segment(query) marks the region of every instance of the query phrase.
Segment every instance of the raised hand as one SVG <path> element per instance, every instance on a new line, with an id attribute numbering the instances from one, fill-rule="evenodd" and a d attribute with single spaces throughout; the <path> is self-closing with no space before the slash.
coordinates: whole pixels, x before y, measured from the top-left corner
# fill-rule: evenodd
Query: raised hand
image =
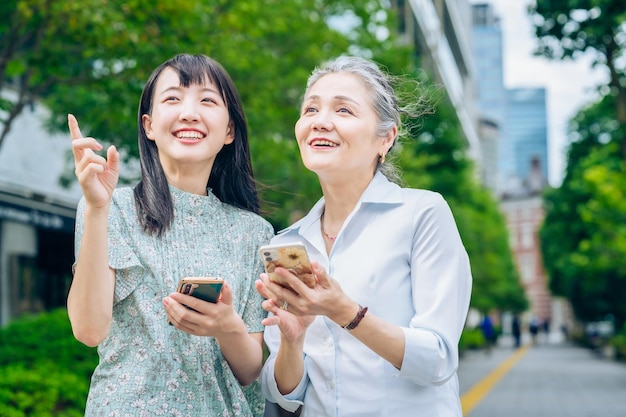
<path id="1" fill-rule="evenodd" d="M 81 186 L 85 198 L 87 202 L 95 207 L 103 207 L 109 204 L 113 191 L 117 184 L 119 178 L 120 158 L 119 153 L 114 146 L 110 146 L 107 150 L 107 159 L 95 153 L 103 149 L 102 145 L 93 138 L 89 137 L 83 137 L 76 119 L 73 115 L 68 114 L 68 124 L 70 133 L 72 140 L 72 150 L 74 158 L 75 168 L 75 174 Z"/>

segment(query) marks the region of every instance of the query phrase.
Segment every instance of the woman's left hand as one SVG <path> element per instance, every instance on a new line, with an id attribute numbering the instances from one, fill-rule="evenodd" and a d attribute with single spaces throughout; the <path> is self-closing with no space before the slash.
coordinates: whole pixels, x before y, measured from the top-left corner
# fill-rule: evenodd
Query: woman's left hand
<path id="1" fill-rule="evenodd" d="M 237 322 L 241 321 L 240 317 L 236 314 L 232 306 L 233 300 L 232 288 L 225 282 L 220 297 L 216 303 L 208 302 L 186 294 L 175 292 L 163 298 L 163 303 L 168 317 L 168 321 L 175 327 L 192 335 L 216 337 L 223 333 L 230 331 L 237 326 Z"/>
<path id="2" fill-rule="evenodd" d="M 316 262 L 312 262 L 312 268 L 317 282 L 314 288 L 310 288 L 289 271 L 283 268 L 277 268 L 274 272 L 280 275 L 290 285 L 291 289 L 283 287 L 270 281 L 266 274 L 262 274 L 262 290 L 257 283 L 257 289 L 268 299 L 264 304 L 265 309 L 275 314 L 275 318 L 268 318 L 266 325 L 279 324 L 285 314 L 281 307 L 285 304 L 287 312 L 303 319 L 307 316 L 310 321 L 306 326 L 311 323 L 315 315 L 324 315 L 338 323 L 349 322 L 358 310 L 358 304 L 349 298 L 343 291 L 339 283 L 328 275 L 323 267 Z M 284 334 L 286 329 L 282 329 Z"/>

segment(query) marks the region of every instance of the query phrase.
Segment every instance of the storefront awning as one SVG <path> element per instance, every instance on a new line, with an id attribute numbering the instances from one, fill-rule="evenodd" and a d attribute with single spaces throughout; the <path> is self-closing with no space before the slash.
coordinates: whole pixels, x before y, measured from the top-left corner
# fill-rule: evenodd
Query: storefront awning
<path id="1" fill-rule="evenodd" d="M 24 196 L 7 193 L 0 191 L 0 220 L 10 221 L 28 224 L 35 227 L 72 233 L 74 230 L 76 208 L 69 205 L 58 202 L 48 200 L 40 196 L 34 195 L 29 198 Z"/>

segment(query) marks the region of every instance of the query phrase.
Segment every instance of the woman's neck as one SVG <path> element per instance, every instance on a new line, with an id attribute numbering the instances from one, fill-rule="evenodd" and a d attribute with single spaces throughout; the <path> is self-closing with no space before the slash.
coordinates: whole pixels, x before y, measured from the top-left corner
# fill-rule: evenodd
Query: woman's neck
<path id="1" fill-rule="evenodd" d="M 207 190 L 208 178 L 205 180 L 201 178 L 197 177 L 183 177 L 179 176 L 174 178 L 166 175 L 167 180 L 170 185 L 182 191 L 194 194 L 201 195 L 207 195 Z"/>
<path id="2" fill-rule="evenodd" d="M 207 187 L 213 164 L 205 163 L 196 163 L 192 162 L 184 163 L 177 161 L 166 160 L 161 162 L 168 184 L 182 191 L 199 195 L 207 195 Z"/>
<path id="3" fill-rule="evenodd" d="M 320 176 L 320 184 L 325 202 L 325 210 L 326 220 L 335 222 L 339 221 L 342 223 L 352 211 L 363 194 L 373 179 L 374 175 L 354 178 L 343 177 L 338 180 L 334 180 L 328 181 Z"/>
<path id="4" fill-rule="evenodd" d="M 335 240 L 345 221 L 355 207 L 369 183 L 364 185 L 356 183 L 351 183 L 345 182 L 340 185 L 336 184 L 321 184 L 324 197 L 324 210 L 320 219 L 322 232 L 326 239 L 331 243 Z"/>

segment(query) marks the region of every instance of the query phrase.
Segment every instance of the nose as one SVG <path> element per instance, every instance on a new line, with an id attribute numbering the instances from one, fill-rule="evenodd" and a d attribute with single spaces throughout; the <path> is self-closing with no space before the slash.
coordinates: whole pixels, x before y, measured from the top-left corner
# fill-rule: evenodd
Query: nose
<path id="1" fill-rule="evenodd" d="M 179 118 L 180 120 L 189 122 L 191 121 L 195 121 L 199 120 L 199 115 L 196 103 L 191 100 L 185 100 L 182 104 L 180 111 Z"/>
<path id="2" fill-rule="evenodd" d="M 332 130 L 333 126 L 331 118 L 324 112 L 319 112 L 321 113 L 318 113 L 313 121 L 311 126 L 313 130 L 326 130 L 324 131 Z"/>

